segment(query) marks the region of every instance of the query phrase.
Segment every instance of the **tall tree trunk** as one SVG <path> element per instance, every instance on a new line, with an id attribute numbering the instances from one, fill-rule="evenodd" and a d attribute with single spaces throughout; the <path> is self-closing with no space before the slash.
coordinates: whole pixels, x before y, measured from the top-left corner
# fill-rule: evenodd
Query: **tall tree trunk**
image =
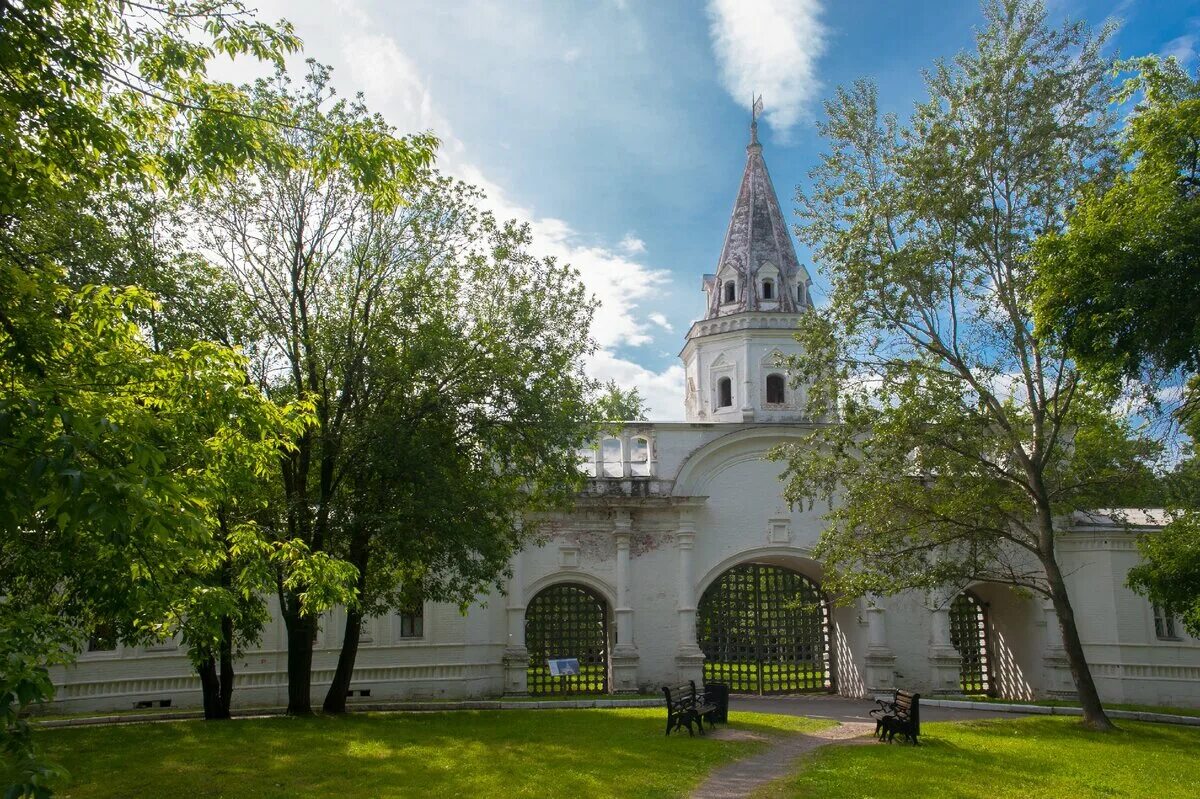
<path id="1" fill-rule="evenodd" d="M 220 689 L 215 660 L 210 654 L 197 665 L 197 672 L 201 682 L 204 717 L 207 720 L 219 719 L 219 701 Z"/>
<path id="2" fill-rule="evenodd" d="M 316 620 L 310 617 L 302 616 L 299 610 L 301 601 L 296 597 L 289 597 L 281 603 L 287 636 L 288 703 L 286 713 L 293 716 L 312 715 L 311 694 L 311 685 L 313 646 L 315 640 Z"/>
<path id="3" fill-rule="evenodd" d="M 1052 602 L 1058 616 L 1064 647 L 1083 713 L 1083 723 L 1086 727 L 1099 731 L 1111 731 L 1115 728 L 1103 709 L 1082 645 L 1065 582 L 1052 552 L 1043 554 L 1043 565 L 1047 574 Z"/>
<path id="4" fill-rule="evenodd" d="M 334 677 L 323 704 L 323 711 L 327 713 L 345 713 L 347 694 L 350 689 L 358 650 L 363 618 L 361 610 L 357 607 L 347 608 L 347 619 L 344 637 Z M 358 569 L 357 586 L 360 598 L 364 597 L 367 583 L 370 537 L 366 531 L 356 530 L 350 546 L 349 560 Z"/>
<path id="5" fill-rule="evenodd" d="M 347 610 L 347 617 L 343 642 L 334 676 L 323 703 L 323 712 L 333 714 L 346 713 L 347 696 L 352 680 L 362 626 L 362 613 L 356 609 Z"/>
<path id="6" fill-rule="evenodd" d="M 222 618 L 222 637 L 220 651 L 220 667 L 219 718 L 226 719 L 231 718 L 231 703 L 235 676 L 233 664 L 233 622 L 231 617 L 227 615 Z"/>

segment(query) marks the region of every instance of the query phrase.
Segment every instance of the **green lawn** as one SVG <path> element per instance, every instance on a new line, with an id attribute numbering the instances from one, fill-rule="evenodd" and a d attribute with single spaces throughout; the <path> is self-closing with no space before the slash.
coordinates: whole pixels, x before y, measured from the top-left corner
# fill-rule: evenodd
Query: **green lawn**
<path id="1" fill-rule="evenodd" d="M 797 774 L 760 791 L 756 797 L 822 797 L 826 799 L 892 799 L 896 796 L 955 799 L 991 799 L 1043 797 L 1197 797 L 1197 775 L 1200 771 L 1200 728 L 1122 721 L 1118 733 L 1100 734 L 1086 731 L 1071 717 L 1040 717 L 970 722 L 922 724 L 921 746 L 876 744 L 822 749 L 804 762 Z"/>
<path id="2" fill-rule="evenodd" d="M 301 719 L 275 718 L 213 723 L 195 721 L 41 730 L 36 734 L 49 755 L 68 768 L 72 779 L 58 794 L 64 799 L 135 796 L 219 799 L 244 799 L 484 796 L 661 797 L 682 796 L 716 766 L 750 754 L 767 744 L 762 741 L 723 741 L 706 737 L 664 736 L 665 711 L 659 708 L 542 711 L 466 711 L 355 715 Z M 772 736 L 819 729 L 829 722 L 766 714 L 731 713 L 731 726 Z"/>

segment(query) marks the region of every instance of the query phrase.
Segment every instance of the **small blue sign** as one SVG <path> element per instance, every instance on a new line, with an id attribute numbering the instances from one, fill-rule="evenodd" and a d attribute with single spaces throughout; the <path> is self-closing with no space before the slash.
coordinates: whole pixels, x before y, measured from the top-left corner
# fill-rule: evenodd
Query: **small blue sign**
<path id="1" fill-rule="evenodd" d="M 566 658 L 562 659 L 549 659 L 548 664 L 551 676 L 572 676 L 579 675 L 580 669 L 578 658 Z"/>

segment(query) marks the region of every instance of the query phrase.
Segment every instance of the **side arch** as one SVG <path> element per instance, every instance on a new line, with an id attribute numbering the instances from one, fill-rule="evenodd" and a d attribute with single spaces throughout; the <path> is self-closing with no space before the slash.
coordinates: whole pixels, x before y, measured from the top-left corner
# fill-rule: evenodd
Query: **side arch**
<path id="1" fill-rule="evenodd" d="M 610 683 L 610 605 L 602 595 L 587 585 L 571 581 L 556 581 L 536 592 L 525 607 L 525 642 L 528 653 L 527 688 L 531 695 L 608 693 Z M 579 669 L 577 674 L 553 674 L 547 661 L 571 658 L 578 659 Z"/>

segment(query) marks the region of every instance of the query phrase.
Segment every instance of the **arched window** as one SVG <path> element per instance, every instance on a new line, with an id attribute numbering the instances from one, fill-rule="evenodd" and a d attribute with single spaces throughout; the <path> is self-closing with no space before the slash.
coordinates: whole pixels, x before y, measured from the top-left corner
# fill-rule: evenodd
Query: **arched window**
<path id="1" fill-rule="evenodd" d="M 649 439 L 644 437 L 634 437 L 630 442 L 631 475 L 641 477 L 650 476 L 650 461 L 649 454 L 650 448 Z"/>
<path id="2" fill-rule="evenodd" d="M 774 286 L 774 281 L 770 279 L 766 279 L 762 281 L 762 298 L 765 300 L 771 300 L 775 299 Z"/>
<path id="3" fill-rule="evenodd" d="M 718 407 L 729 407 L 733 405 L 732 390 L 732 380 L 728 377 L 722 377 L 717 381 Z"/>
<path id="4" fill-rule="evenodd" d="M 619 438 L 606 438 L 601 443 L 601 477 L 623 477 L 623 461 L 622 444 Z"/>
<path id="5" fill-rule="evenodd" d="M 734 302 L 736 299 L 736 287 L 733 280 L 725 282 L 724 287 L 724 295 L 723 302 L 728 303 Z"/>
<path id="6" fill-rule="evenodd" d="M 776 374 L 767 375 L 766 382 L 766 402 L 769 404 L 783 404 L 785 401 L 785 381 L 782 375 Z"/>
<path id="7" fill-rule="evenodd" d="M 796 291 L 796 299 L 799 304 L 803 304 L 804 299 L 803 296 L 803 286 L 798 284 Z"/>

